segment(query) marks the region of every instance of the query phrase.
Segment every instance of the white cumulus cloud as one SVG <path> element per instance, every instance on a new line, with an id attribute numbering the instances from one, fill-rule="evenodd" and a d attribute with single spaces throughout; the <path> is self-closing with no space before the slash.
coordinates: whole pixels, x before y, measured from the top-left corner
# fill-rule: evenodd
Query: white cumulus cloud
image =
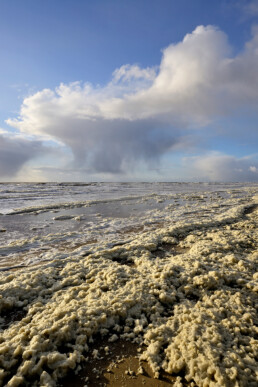
<path id="1" fill-rule="evenodd" d="M 22 104 L 19 117 L 7 120 L 8 124 L 24 133 L 60 142 L 70 148 L 74 155 L 75 165 L 87 165 L 95 172 L 111 172 L 115 173 L 128 170 L 140 160 L 150 164 L 157 163 L 161 156 L 176 149 L 189 146 L 185 143 L 186 129 L 207 125 L 216 118 L 233 114 L 235 110 L 248 107 L 257 107 L 258 99 L 258 30 L 254 28 L 252 39 L 238 55 L 232 57 L 232 51 L 225 34 L 214 26 L 199 26 L 191 33 L 186 35 L 182 41 L 167 47 L 163 51 L 161 62 L 158 68 L 141 68 L 137 65 L 125 65 L 114 71 L 112 80 L 104 87 L 94 87 L 88 83 L 82 84 L 78 82 L 58 86 L 55 90 L 45 89 L 25 98 Z"/>

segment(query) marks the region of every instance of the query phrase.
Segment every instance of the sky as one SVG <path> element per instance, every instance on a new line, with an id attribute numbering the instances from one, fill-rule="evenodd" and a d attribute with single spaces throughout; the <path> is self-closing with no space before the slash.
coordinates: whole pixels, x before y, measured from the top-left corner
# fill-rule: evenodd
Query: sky
<path id="1" fill-rule="evenodd" d="M 0 0 L 0 181 L 159 181 L 258 182 L 258 0 L 69 0 Z"/>

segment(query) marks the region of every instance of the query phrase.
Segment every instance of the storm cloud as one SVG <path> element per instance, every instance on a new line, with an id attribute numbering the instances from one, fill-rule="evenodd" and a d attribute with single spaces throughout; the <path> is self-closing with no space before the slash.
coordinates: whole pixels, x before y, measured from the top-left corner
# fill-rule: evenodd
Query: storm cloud
<path id="1" fill-rule="evenodd" d="M 0 135 L 0 176 L 5 177 L 11 177 L 16 175 L 24 165 L 28 161 L 42 154 L 45 154 L 47 149 L 44 147 L 40 141 L 34 141 L 16 137 L 10 138 L 1 134 Z"/>
<path id="2" fill-rule="evenodd" d="M 201 127 L 205 128 L 217 118 L 232 115 L 240 109 L 256 109 L 258 101 L 258 29 L 254 28 L 252 38 L 240 53 L 234 56 L 225 34 L 214 26 L 199 26 L 191 33 L 186 35 L 182 41 L 171 45 L 163 50 L 160 66 L 151 68 L 141 68 L 137 65 L 125 65 L 114 71 L 111 81 L 103 87 L 94 87 L 87 83 L 83 84 L 76 82 L 69 84 L 62 84 L 54 90 L 45 89 L 25 98 L 21 107 L 20 114 L 16 119 L 8 119 L 7 123 L 21 132 L 43 139 L 49 139 L 63 144 L 73 151 L 74 164 L 80 167 L 86 166 L 97 173 L 106 172 L 116 173 L 133 169 L 139 160 L 149 165 L 157 164 L 162 156 L 179 147 L 186 148 L 190 145 L 185 141 L 188 131 Z M 17 171 L 20 164 L 26 162 L 27 153 L 17 149 L 18 155 L 13 163 L 13 170 Z M 30 157 L 36 154 L 38 145 L 34 144 Z M 9 156 L 5 154 L 2 158 L 5 164 Z M 10 153 L 14 145 L 10 145 Z"/>

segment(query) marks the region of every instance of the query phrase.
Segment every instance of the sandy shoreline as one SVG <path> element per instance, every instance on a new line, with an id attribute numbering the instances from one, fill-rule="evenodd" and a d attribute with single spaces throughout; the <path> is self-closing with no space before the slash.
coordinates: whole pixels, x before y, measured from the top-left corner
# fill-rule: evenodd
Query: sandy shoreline
<path id="1" fill-rule="evenodd" d="M 141 348 L 140 359 L 147 362 L 152 377 L 162 377 L 162 370 L 174 376 L 169 384 L 199 386 L 256 386 L 258 381 L 257 358 L 258 335 L 256 314 L 258 269 L 257 264 L 257 224 L 258 214 L 255 198 L 253 204 L 239 206 L 209 220 L 192 223 L 182 222 L 172 226 L 141 234 L 129 243 L 76 258 L 55 261 L 42 267 L 1 273 L 1 311 L 0 377 L 1 385 L 14 386 L 54 386 L 71 370 L 79 375 L 87 375 L 87 356 L 103 357 L 94 346 L 94 337 L 100 337 L 111 346 L 128 341 Z M 125 376 L 120 385 L 136 385 L 137 377 L 123 372 Z M 17 317 L 16 321 L 7 317 L 11 313 Z M 115 385 L 114 381 L 108 382 L 108 376 L 106 384 Z M 93 385 L 90 379 L 83 384 Z"/>

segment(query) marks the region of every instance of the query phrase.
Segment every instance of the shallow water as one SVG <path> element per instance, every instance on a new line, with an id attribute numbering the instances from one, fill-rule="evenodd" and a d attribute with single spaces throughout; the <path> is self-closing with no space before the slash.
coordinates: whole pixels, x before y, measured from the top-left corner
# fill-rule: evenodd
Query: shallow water
<path id="1" fill-rule="evenodd" d="M 244 185 L 239 183 L 231 184 L 185 183 L 48 183 L 30 184 L 32 183 L 7 184 L 1 183 L 0 188 L 0 238 L 0 266 L 4 268 L 14 265 L 28 265 L 37 263 L 46 259 L 52 259 L 69 244 L 70 248 L 84 244 L 90 244 L 93 240 L 98 246 L 111 242 L 128 238 L 126 230 L 144 228 L 144 230 L 153 229 L 158 225 L 176 222 L 184 217 L 190 220 L 199 217 L 204 219 L 209 217 L 211 213 L 218 214 L 235 205 L 243 200 L 247 201 L 258 186 L 254 184 Z"/>

